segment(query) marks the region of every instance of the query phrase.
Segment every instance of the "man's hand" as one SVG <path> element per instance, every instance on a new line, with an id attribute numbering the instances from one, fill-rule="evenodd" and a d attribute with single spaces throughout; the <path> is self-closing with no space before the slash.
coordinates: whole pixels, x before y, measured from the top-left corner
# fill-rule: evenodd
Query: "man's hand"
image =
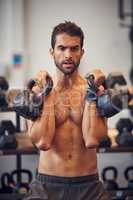
<path id="1" fill-rule="evenodd" d="M 105 78 L 105 74 L 99 69 L 95 69 L 93 70 L 89 73 L 86 75 L 86 77 L 87 79 L 87 76 L 92 75 L 94 76 L 94 82 L 98 87 L 104 84 Z"/>
<path id="2" fill-rule="evenodd" d="M 48 83 L 48 79 L 51 79 L 52 81 L 52 79 L 48 72 L 44 70 L 40 70 L 34 78 L 33 78 L 36 82 L 36 84 L 32 89 L 33 92 L 38 93 L 42 92 L 42 90 L 46 87 Z"/>
<path id="3" fill-rule="evenodd" d="M 86 77 L 88 85 L 87 92 L 86 100 L 87 99 L 90 103 L 90 101 L 94 101 L 97 100 L 97 97 L 102 95 L 104 92 L 104 87 L 103 85 L 105 81 L 105 76 L 101 70 L 97 69 L 93 70 L 92 72 L 87 74 Z"/>
<path id="4" fill-rule="evenodd" d="M 44 98 L 49 94 L 52 89 L 53 83 L 52 79 L 46 71 L 40 71 L 34 79 L 30 80 L 28 84 L 27 85 L 27 90 L 24 90 L 18 95 L 14 98 L 14 103 L 13 108 L 19 115 L 25 117 L 23 118 L 29 119 L 34 121 L 35 120 L 40 116 L 41 116 L 42 111 L 44 102 Z"/>

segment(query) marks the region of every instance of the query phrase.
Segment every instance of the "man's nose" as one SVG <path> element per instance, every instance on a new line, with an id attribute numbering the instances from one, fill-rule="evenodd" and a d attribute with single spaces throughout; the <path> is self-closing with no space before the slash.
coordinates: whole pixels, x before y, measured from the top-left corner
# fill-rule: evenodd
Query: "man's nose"
<path id="1" fill-rule="evenodd" d="M 65 58 L 68 58 L 66 59 L 70 58 L 69 59 L 72 58 L 72 53 L 70 49 L 66 49 L 65 54 Z"/>

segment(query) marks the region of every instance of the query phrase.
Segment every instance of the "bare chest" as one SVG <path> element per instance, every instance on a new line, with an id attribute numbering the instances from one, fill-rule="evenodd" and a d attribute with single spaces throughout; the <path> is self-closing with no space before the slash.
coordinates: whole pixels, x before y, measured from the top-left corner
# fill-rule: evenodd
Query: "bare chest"
<path id="1" fill-rule="evenodd" d="M 81 123 L 82 119 L 83 110 L 84 106 L 84 96 L 82 92 L 78 90 L 67 90 L 56 94 L 55 97 L 55 112 L 56 124 L 57 126 L 62 124 L 69 119 L 70 119 L 75 123 L 79 125 Z"/>

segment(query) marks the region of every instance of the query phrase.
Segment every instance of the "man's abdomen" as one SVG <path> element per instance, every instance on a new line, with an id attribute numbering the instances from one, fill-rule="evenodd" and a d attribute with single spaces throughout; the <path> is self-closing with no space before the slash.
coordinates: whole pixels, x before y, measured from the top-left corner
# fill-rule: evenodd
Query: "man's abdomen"
<path id="1" fill-rule="evenodd" d="M 60 176 L 81 176 L 85 175 L 94 174 L 97 172 L 97 165 L 96 150 L 94 149 L 87 149 L 84 144 L 81 128 L 69 120 L 61 126 L 56 130 L 55 137 L 52 147 L 47 151 L 40 151 L 39 172 L 41 173 Z"/>

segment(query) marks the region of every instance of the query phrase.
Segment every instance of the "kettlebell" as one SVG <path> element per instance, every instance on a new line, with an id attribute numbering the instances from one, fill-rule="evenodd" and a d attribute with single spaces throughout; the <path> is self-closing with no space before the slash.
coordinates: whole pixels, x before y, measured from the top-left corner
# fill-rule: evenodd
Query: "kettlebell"
<path id="1" fill-rule="evenodd" d="M 12 180 L 14 181 L 16 189 L 18 192 L 19 193 L 27 193 L 29 189 L 29 185 L 31 182 L 33 177 L 32 176 L 32 172 L 29 170 L 25 169 L 21 169 L 19 170 L 17 169 L 11 172 L 11 174 Z M 21 175 L 26 175 L 27 177 L 27 181 L 24 181 L 20 180 L 20 182 L 17 182 L 17 178 L 20 176 L 23 176 Z M 22 177 L 21 178 L 22 180 Z"/>
<path id="2" fill-rule="evenodd" d="M 0 190 L 0 193 L 13 193 L 14 191 L 13 183 L 12 178 L 10 174 L 6 172 L 7 173 L 3 173 L 1 176 L 1 184 L 2 186 Z"/>
<path id="3" fill-rule="evenodd" d="M 104 186 L 106 190 L 117 190 L 119 188 L 117 183 L 116 180 L 118 176 L 118 173 L 116 168 L 112 166 L 111 166 L 104 168 L 101 175 L 102 175 L 102 178 L 104 182 Z M 113 173 L 112 178 L 107 178 L 107 174 L 109 171 Z"/>
<path id="4" fill-rule="evenodd" d="M 37 81 L 37 80 L 32 79 L 28 82 L 27 87 L 27 89 L 22 91 L 14 98 L 13 103 L 13 110 L 19 114 L 17 115 L 19 115 L 27 119 L 33 120 L 33 121 L 40 117 L 42 110 L 44 101 L 44 97 L 46 97 L 51 91 L 53 86 L 53 82 L 51 78 L 48 76 L 46 79 L 47 84 L 46 85 L 42 90 L 41 92 L 37 94 L 34 92 L 32 90 L 33 87 L 38 84 Z"/>
<path id="5" fill-rule="evenodd" d="M 128 188 L 126 189 L 130 190 L 133 190 L 133 177 L 131 180 L 129 173 L 132 171 L 133 174 L 133 166 L 128 166 L 130 167 L 127 167 L 124 173 L 124 175 L 126 179 L 128 182 Z"/>

